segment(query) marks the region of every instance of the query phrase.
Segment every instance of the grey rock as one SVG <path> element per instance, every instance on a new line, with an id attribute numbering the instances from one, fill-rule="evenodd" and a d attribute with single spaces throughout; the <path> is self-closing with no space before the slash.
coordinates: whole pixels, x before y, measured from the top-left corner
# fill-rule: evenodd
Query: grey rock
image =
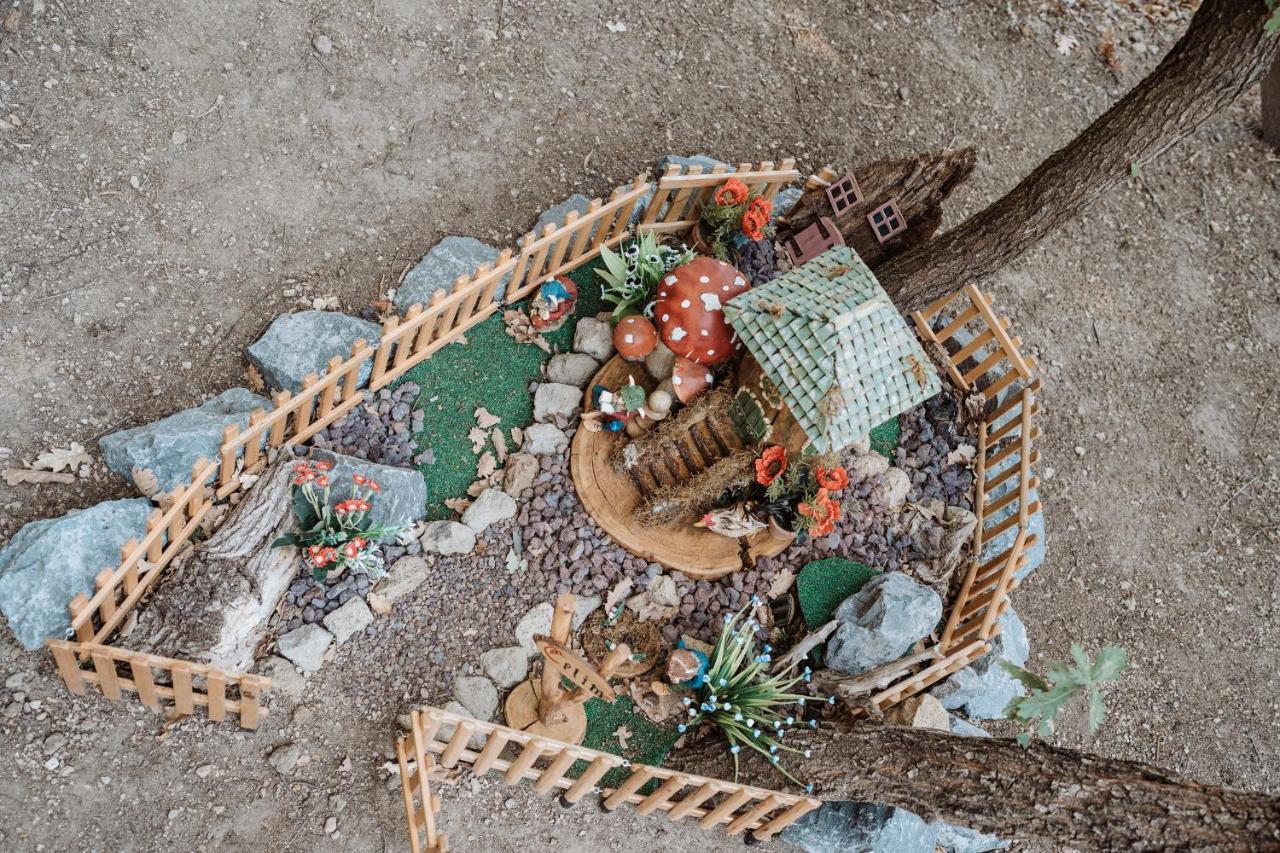
<path id="1" fill-rule="evenodd" d="M 540 235 L 545 224 L 553 224 L 558 227 L 564 223 L 565 219 L 570 212 L 576 212 L 581 216 L 587 212 L 590 202 L 588 197 L 579 193 L 575 193 L 559 203 L 540 214 L 535 224 L 534 231 Z"/>
<path id="2" fill-rule="evenodd" d="M 188 483 L 194 462 L 202 456 L 209 460 L 218 458 L 224 428 L 234 423 L 242 429 L 247 427 L 250 413 L 257 409 L 271 410 L 270 401 L 243 388 L 232 388 L 196 407 L 181 411 L 155 422 L 109 434 L 98 441 L 108 468 L 129 480 L 134 467 L 149 469 L 156 475 L 160 489 L 166 491 Z"/>
<path id="3" fill-rule="evenodd" d="M 500 489 L 490 488 L 484 490 L 465 511 L 462 516 L 462 523 L 477 533 L 482 532 L 494 523 L 513 517 L 516 512 L 516 503 L 512 498 Z"/>
<path id="4" fill-rule="evenodd" d="M 0 550 L 0 608 L 19 643 L 28 651 L 40 648 L 45 637 L 64 638 L 70 627 L 69 602 L 79 593 L 94 594 L 94 577 L 105 567 L 117 565 L 120 558 L 120 548 L 129 539 L 145 536 L 147 519 L 154 507 L 148 499 L 136 498 L 105 502 L 55 518 L 33 521 L 23 526 Z"/>
<path id="5" fill-rule="evenodd" d="M 428 564 L 419 556 L 405 556 L 396 561 L 385 576 L 376 583 L 369 595 L 369 604 L 375 612 L 386 614 L 393 606 L 416 590 L 427 578 L 429 574 Z"/>
<path id="6" fill-rule="evenodd" d="M 338 644 L 343 644 L 353 635 L 361 631 L 373 622 L 374 616 L 363 599 L 358 597 L 352 597 L 345 603 L 325 616 L 322 621 L 324 625 L 333 635 Z"/>
<path id="7" fill-rule="evenodd" d="M 262 663 L 262 673 L 271 679 L 271 697 L 282 696 L 295 702 L 301 698 L 307 682 L 290 661 L 277 656 L 270 656 Z"/>
<path id="8" fill-rule="evenodd" d="M 581 389 L 586 385 L 599 369 L 599 363 L 592 357 L 584 353 L 560 353 L 551 358 L 547 367 L 547 377 L 551 382 L 575 386 Z"/>
<path id="9" fill-rule="evenodd" d="M 318 670 L 323 664 L 323 656 L 333 641 L 333 636 L 323 628 L 315 624 L 306 624 L 279 637 L 277 641 L 277 648 L 281 656 L 292 662 L 304 672 L 309 674 Z"/>
<path id="10" fill-rule="evenodd" d="M 482 750 L 488 740 L 483 732 L 477 731 L 469 737 L 468 748 L 475 750 Z M 455 700 L 451 700 L 445 705 L 444 710 L 454 714 L 465 716 L 471 716 L 471 712 L 463 705 Z M 446 742 L 452 738 L 456 728 L 452 723 L 443 723 L 439 729 L 438 738 Z"/>
<path id="11" fill-rule="evenodd" d="M 564 432 L 553 424 L 541 423 L 536 423 L 524 429 L 524 439 L 522 448 L 524 452 L 536 455 L 561 455 L 569 448 L 569 438 Z"/>
<path id="12" fill-rule="evenodd" d="M 591 317 L 585 317 L 578 321 L 574 331 L 573 349 L 577 352 L 586 354 L 601 363 L 606 361 L 613 355 L 612 329 L 608 323 Z"/>
<path id="13" fill-rule="evenodd" d="M 772 211 L 772 217 L 775 219 L 784 215 L 792 209 L 803 194 L 803 189 L 799 186 L 789 186 L 779 191 L 774 199 L 774 205 Z"/>
<path id="14" fill-rule="evenodd" d="M 454 698 L 466 708 L 471 716 L 483 721 L 490 721 L 496 712 L 498 705 L 498 694 L 494 683 L 484 676 L 463 676 L 455 679 L 454 690 Z"/>
<path id="15" fill-rule="evenodd" d="M 950 731 L 954 734 L 975 737 L 982 737 L 987 738 L 991 737 L 990 733 L 978 726 L 968 721 L 953 714 L 949 714 L 949 725 Z"/>
<path id="16" fill-rule="evenodd" d="M 520 452 L 508 456 L 504 470 L 503 490 L 508 494 L 514 496 L 518 495 L 526 489 L 532 487 L 533 482 L 539 471 L 539 464 L 537 458 L 529 453 Z"/>
<path id="17" fill-rule="evenodd" d="M 581 389 L 574 385 L 547 382 L 539 385 L 534 395 L 534 419 L 539 422 L 553 421 L 556 416 L 570 417 L 582 407 L 583 393 Z"/>
<path id="18" fill-rule="evenodd" d="M 476 532 L 464 524 L 449 520 L 439 520 L 427 524 L 420 538 L 423 551 L 427 553 L 452 554 L 470 554 L 476 545 Z"/>
<path id="19" fill-rule="evenodd" d="M 841 623 L 828 645 L 826 662 L 830 667 L 849 674 L 856 674 L 888 662 L 904 655 L 916 641 L 929 635 L 942 616 L 942 601 L 937 593 L 899 572 L 887 572 L 871 579 L 856 593 L 845 600 L 836 610 L 835 617 Z"/>
<path id="20" fill-rule="evenodd" d="M 937 845 L 948 853 L 986 853 L 990 851 L 1007 849 L 1011 846 L 1009 842 L 966 827 L 957 826 L 938 821 L 934 825 L 938 830 Z"/>
<path id="21" fill-rule="evenodd" d="M 402 313 L 415 304 L 421 304 L 426 307 L 432 294 L 439 289 L 449 292 L 458 276 L 471 275 L 480 264 L 494 263 L 500 253 L 497 249 L 473 237 L 463 236 L 448 236 L 435 245 L 405 277 L 397 290 L 394 303 Z M 505 278 L 494 296 L 500 301 L 505 289 Z"/>
<path id="22" fill-rule="evenodd" d="M 528 657 L 521 646 L 513 646 L 490 650 L 480 655 L 480 661 L 485 673 L 496 685 L 499 689 L 509 689 L 525 679 L 528 673 Z"/>
<path id="23" fill-rule="evenodd" d="M 292 772 L 296 767 L 303 754 L 301 747 L 292 743 L 288 743 L 275 748 L 268 757 L 269 764 L 281 774 L 286 775 Z"/>
<path id="24" fill-rule="evenodd" d="M 781 832 L 779 837 L 810 853 L 934 853 L 939 833 L 938 828 L 912 813 L 896 807 L 860 802 L 825 802 L 817 809 L 805 815 Z"/>
<path id="25" fill-rule="evenodd" d="M 542 602 L 526 613 L 516 625 L 515 634 L 518 645 L 531 657 L 539 653 L 532 639 L 535 634 L 549 635 L 554 609 L 550 602 Z"/>
<path id="26" fill-rule="evenodd" d="M 930 691 L 949 710 L 961 710 L 971 719 L 999 719 L 1004 717 L 1004 710 L 1011 699 L 1024 695 L 1025 691 L 1021 684 L 997 663 L 1002 658 L 1017 666 L 1024 666 L 1029 655 L 1029 645 L 1025 627 L 1012 607 L 998 620 L 1001 627 L 1000 635 L 993 641 L 991 650 L 972 664 L 958 671 Z"/>
<path id="27" fill-rule="evenodd" d="M 580 628 L 585 621 L 595 610 L 601 606 L 603 600 L 598 596 L 576 596 L 575 610 L 571 625 L 571 630 L 575 632 Z"/>
<path id="28" fill-rule="evenodd" d="M 380 486 L 380 491 L 374 495 L 371 517 L 376 524 L 391 528 L 406 528 L 425 517 L 428 493 L 425 479 L 418 470 L 383 465 L 313 447 L 309 458 L 333 463 L 335 467 L 330 473 L 332 500 L 346 499 L 359 490 L 352 482 L 352 474 L 358 474 L 376 481 Z M 396 535 L 387 535 L 380 541 L 393 542 Z"/>
<path id="29" fill-rule="evenodd" d="M 376 346 L 382 329 L 376 324 L 334 311 L 309 310 L 281 316 L 274 320 L 263 335 L 245 351 L 247 358 L 260 372 L 268 387 L 296 392 L 301 391 L 303 379 L 310 373 L 322 374 L 328 361 L 335 356 L 349 358 L 354 341 L 361 338 Z M 360 383 L 365 382 L 371 369 L 371 362 L 367 361 L 361 372 Z"/>

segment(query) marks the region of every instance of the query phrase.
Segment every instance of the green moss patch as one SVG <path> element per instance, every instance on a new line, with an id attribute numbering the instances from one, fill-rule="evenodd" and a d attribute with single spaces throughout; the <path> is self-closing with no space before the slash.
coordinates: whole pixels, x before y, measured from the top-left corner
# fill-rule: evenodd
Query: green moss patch
<path id="1" fill-rule="evenodd" d="M 872 450 L 881 454 L 892 461 L 900 438 L 900 430 L 899 418 L 895 417 L 873 429 L 870 434 L 870 445 Z"/>
<path id="2" fill-rule="evenodd" d="M 856 562 L 839 558 L 831 558 L 808 563 L 796 577 L 796 589 L 801 611 L 807 625 L 814 630 L 829 621 L 839 604 L 862 588 L 870 579 L 879 574 L 877 570 Z"/>
<path id="3" fill-rule="evenodd" d="M 475 478 L 478 455 L 493 449 L 491 437 L 476 454 L 467 435 L 476 425 L 474 411 L 481 406 L 502 420 L 499 426 L 509 438 L 511 427 L 527 427 L 532 421 L 532 396 L 528 390 L 529 383 L 540 379 L 542 367 L 551 357 L 535 345 L 518 343 L 506 333 L 500 311 L 468 331 L 463 344 L 450 344 L 405 374 L 401 381 L 413 381 L 422 389 L 414 407 L 425 411 L 425 427 L 417 436 L 417 450 L 432 449 L 434 464 L 419 466 L 429 486 L 428 519 L 449 518 L 450 512 L 443 501 L 463 496 Z M 594 271 L 598 263 L 589 263 L 569 274 L 580 290 L 574 316 L 568 323 L 546 337 L 556 351 L 570 351 L 577 318 L 593 316 L 601 310 L 600 289 Z M 527 311 L 527 300 L 514 307 Z"/>
<path id="4" fill-rule="evenodd" d="M 624 757 L 633 763 L 660 766 L 680 736 L 674 717 L 669 724 L 657 725 L 637 709 L 630 698 L 623 696 L 611 704 L 595 698 L 588 700 L 584 707 L 587 717 L 587 728 L 582 742 L 583 746 Z M 616 768 L 605 775 L 600 784 L 605 787 L 616 787 L 631 773 L 626 768 Z M 616 733 L 621 725 L 631 733 L 625 749 L 617 742 Z M 583 762 L 574 775 L 586 768 Z"/>

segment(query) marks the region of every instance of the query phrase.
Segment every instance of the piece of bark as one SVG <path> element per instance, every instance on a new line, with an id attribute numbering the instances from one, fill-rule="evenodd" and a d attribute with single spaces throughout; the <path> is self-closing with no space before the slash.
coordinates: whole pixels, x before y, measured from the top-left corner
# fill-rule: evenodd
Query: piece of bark
<path id="1" fill-rule="evenodd" d="M 976 162 L 975 148 L 970 147 L 959 150 L 940 150 L 905 159 L 883 160 L 856 167 L 852 171 L 864 197 L 864 202 L 834 216 L 823 187 L 806 191 L 788 215 L 788 226 L 777 236 L 780 241 L 808 226 L 821 217 L 831 219 L 839 229 L 846 242 L 872 270 L 893 256 L 926 242 L 935 234 L 942 222 L 942 204 L 955 188 L 971 174 Z M 882 245 L 876 238 L 867 219 L 868 213 L 895 198 L 908 226 L 906 231 Z"/>
<path id="2" fill-rule="evenodd" d="M 140 607 L 139 619 L 130 642 L 132 648 L 210 665 L 232 671 L 247 671 L 253 662 L 254 650 L 265 634 L 270 617 L 299 569 L 298 550 L 290 547 L 273 548 L 270 543 L 294 527 L 291 496 L 292 465 L 283 459 L 267 469 L 209 541 L 177 558 L 157 584 L 149 600 Z"/>

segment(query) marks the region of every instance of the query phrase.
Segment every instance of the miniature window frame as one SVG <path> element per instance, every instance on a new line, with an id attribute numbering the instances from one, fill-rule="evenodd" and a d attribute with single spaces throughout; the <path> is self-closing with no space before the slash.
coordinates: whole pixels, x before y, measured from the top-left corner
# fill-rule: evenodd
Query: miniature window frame
<path id="1" fill-rule="evenodd" d="M 898 200 L 894 198 L 867 214 L 867 219 L 878 242 L 882 245 L 907 230 L 906 221 L 898 205 Z"/>
<path id="2" fill-rule="evenodd" d="M 863 194 L 852 172 L 848 172 L 830 185 L 824 191 L 834 216 L 840 216 L 865 201 Z"/>

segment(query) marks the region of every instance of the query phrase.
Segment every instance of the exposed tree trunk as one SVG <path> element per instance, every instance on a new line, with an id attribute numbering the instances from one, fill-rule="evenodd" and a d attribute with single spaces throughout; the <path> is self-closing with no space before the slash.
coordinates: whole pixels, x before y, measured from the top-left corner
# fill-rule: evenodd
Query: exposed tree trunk
<path id="1" fill-rule="evenodd" d="M 1120 851 L 1280 851 L 1280 798 L 1192 782 L 1141 763 L 1111 759 L 1038 743 L 1025 750 L 1010 739 L 968 737 L 930 730 L 866 723 L 841 732 L 824 726 L 803 739 L 813 752 L 810 760 L 788 755 L 783 763 L 790 773 L 815 785 L 814 794 L 824 799 L 875 802 L 901 807 L 930 820 L 943 820 L 1007 839 L 1045 839 L 1065 849 Z M 718 738 L 672 754 L 688 768 L 713 775 L 733 772 Z M 759 784 L 770 777 L 763 762 L 754 759 L 747 774 Z"/>
<path id="2" fill-rule="evenodd" d="M 270 547 L 273 540 L 292 528 L 291 465 L 283 460 L 267 468 L 209 541 L 176 559 L 142 611 L 130 647 L 203 663 L 231 671 L 245 671 L 252 665 L 255 648 L 265 634 L 268 621 L 298 569 L 298 549 Z"/>
<path id="3" fill-rule="evenodd" d="M 1185 35 L 1151 74 L 1065 147 L 1052 155 L 1008 194 L 951 231 L 889 260 L 876 275 L 903 312 L 919 309 L 945 295 L 997 271 L 1128 176 L 1132 164 L 1145 165 L 1156 159 L 1261 80 L 1280 53 L 1280 39 L 1263 31 L 1268 12 L 1264 0 L 1206 0 L 1194 16 Z"/>

